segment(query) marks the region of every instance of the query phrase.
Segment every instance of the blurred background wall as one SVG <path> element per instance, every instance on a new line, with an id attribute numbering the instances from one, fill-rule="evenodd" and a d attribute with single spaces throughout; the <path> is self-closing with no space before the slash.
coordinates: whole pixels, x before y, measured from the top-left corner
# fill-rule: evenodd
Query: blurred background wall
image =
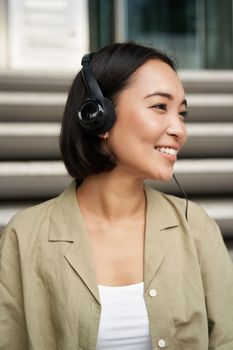
<path id="1" fill-rule="evenodd" d="M 80 66 L 81 57 L 86 52 L 96 50 L 111 42 L 131 40 L 162 49 L 178 61 L 179 73 L 186 90 L 190 116 L 187 121 L 189 140 L 176 165 L 175 172 L 190 199 L 198 201 L 219 224 L 230 252 L 233 252 L 233 0 L 227 0 L 81 0 L 0 0 L 0 227 L 3 227 L 14 213 L 23 208 L 57 195 L 70 181 L 60 157 L 58 142 L 61 118 L 69 87 Z M 173 181 L 165 184 L 147 181 L 160 190 L 182 196 Z"/>

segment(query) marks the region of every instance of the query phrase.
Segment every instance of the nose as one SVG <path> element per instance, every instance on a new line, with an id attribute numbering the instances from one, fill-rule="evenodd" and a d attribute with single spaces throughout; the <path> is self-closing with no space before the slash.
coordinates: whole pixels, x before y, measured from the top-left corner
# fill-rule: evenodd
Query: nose
<path id="1" fill-rule="evenodd" d="M 180 115 L 175 115 L 170 119 L 170 123 L 168 128 L 167 129 L 167 134 L 170 136 L 172 136 L 181 141 L 185 142 L 187 138 L 187 131 L 183 121 Z"/>

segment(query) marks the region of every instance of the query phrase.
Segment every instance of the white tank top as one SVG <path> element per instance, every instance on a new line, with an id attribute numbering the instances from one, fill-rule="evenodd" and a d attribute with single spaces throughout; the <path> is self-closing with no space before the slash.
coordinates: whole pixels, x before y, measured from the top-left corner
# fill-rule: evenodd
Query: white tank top
<path id="1" fill-rule="evenodd" d="M 150 337 L 148 319 L 147 313 L 143 296 L 144 288 L 144 282 L 136 284 L 116 287 L 99 285 L 99 291 L 102 308 L 96 350 L 152 350 L 151 338 Z"/>

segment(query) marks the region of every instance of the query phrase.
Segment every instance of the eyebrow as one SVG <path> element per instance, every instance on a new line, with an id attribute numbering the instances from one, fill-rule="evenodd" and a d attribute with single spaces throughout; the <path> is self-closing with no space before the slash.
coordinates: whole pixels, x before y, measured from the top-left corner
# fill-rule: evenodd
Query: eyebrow
<path id="1" fill-rule="evenodd" d="M 172 95 L 168 93 L 157 91 L 159 92 L 154 92 L 145 96 L 144 99 L 149 98 L 155 96 L 161 96 L 166 98 L 170 100 L 173 100 L 174 99 Z M 187 108 L 187 101 L 185 98 L 181 103 L 181 105 L 185 105 Z"/>

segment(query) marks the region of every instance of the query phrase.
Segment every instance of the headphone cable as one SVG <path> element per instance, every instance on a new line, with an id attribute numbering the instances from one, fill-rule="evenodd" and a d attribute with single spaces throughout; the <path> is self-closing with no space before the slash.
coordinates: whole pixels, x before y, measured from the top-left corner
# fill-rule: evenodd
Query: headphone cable
<path id="1" fill-rule="evenodd" d="M 174 174 L 173 173 L 173 177 L 179 189 L 183 195 L 185 200 L 186 200 L 185 216 L 187 221 L 188 221 L 188 197 L 186 193 L 182 187 Z"/>

